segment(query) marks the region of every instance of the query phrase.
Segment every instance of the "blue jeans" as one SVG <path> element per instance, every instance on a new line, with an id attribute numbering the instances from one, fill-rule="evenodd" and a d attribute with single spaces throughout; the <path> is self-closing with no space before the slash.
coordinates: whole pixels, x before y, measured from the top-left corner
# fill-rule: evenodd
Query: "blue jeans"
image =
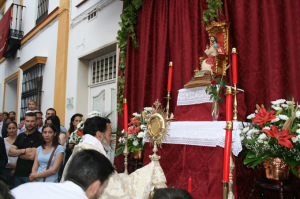
<path id="1" fill-rule="evenodd" d="M 27 177 L 15 176 L 15 187 L 19 186 L 20 185 L 25 183 L 30 182 L 29 177 Z"/>

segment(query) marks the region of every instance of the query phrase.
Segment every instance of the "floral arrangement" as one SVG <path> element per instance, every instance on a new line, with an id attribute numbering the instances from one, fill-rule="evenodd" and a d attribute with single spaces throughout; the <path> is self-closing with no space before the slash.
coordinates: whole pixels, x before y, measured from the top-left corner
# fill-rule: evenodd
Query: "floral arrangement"
<path id="1" fill-rule="evenodd" d="M 217 73 L 215 73 L 212 77 L 212 81 L 210 85 L 208 85 L 206 89 L 206 93 L 210 95 L 210 100 L 212 100 L 216 102 L 222 102 L 223 104 L 224 100 L 220 97 L 220 95 L 222 91 L 225 87 L 225 82 L 223 78 L 224 77 Z"/>
<path id="2" fill-rule="evenodd" d="M 152 107 L 145 107 L 143 112 L 141 114 L 135 113 L 132 114 L 133 118 L 130 119 L 130 123 L 128 125 L 128 140 L 127 144 L 129 152 L 133 152 L 137 151 L 144 150 L 144 141 L 143 143 L 145 133 L 147 132 L 147 128 L 146 117 L 153 109 Z M 121 146 L 116 150 L 116 152 L 115 156 L 119 156 L 123 151 L 125 147 L 124 128 L 122 132 L 123 136 L 119 138 L 119 144 L 117 145 Z"/>
<path id="3" fill-rule="evenodd" d="M 267 111 L 262 104 L 261 108 L 257 105 L 256 113 L 251 114 L 246 118 L 251 122 L 241 130 L 240 137 L 241 135 L 242 145 L 246 148 L 243 152 L 246 156 L 244 163 L 247 167 L 254 168 L 265 160 L 270 157 L 280 157 L 289 165 L 293 173 L 294 174 L 299 177 L 298 168 L 300 165 L 300 111 L 298 110 L 300 106 L 295 105 L 294 101 L 286 101 L 285 98 L 270 102 L 273 104 Z"/>
<path id="4" fill-rule="evenodd" d="M 84 125 L 84 121 L 82 120 L 77 126 L 77 130 L 71 133 L 69 140 L 69 143 L 73 143 L 71 144 L 77 145 L 82 139 L 83 134 L 84 136 L 83 131 Z"/>

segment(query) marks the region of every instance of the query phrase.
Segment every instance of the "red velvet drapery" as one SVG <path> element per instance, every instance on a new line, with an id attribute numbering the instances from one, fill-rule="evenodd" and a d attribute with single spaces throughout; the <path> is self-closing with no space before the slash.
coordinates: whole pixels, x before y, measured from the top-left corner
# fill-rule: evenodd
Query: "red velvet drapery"
<path id="1" fill-rule="evenodd" d="M 270 105 L 271 100 L 293 96 L 296 100 L 300 100 L 300 90 L 297 89 L 300 72 L 300 1 L 289 1 L 281 0 L 277 1 L 259 0 L 224 0 L 223 11 L 223 18 L 227 18 L 231 22 L 230 31 L 230 47 L 236 47 L 238 52 L 238 87 L 245 90 L 245 101 L 247 108 L 247 114 L 253 112 L 256 104 Z M 128 100 L 129 114 L 139 111 L 146 106 L 150 106 L 158 98 L 165 106 L 166 102 L 164 98 L 167 94 L 168 63 L 172 60 L 174 66 L 171 99 L 171 109 L 173 113 L 177 98 L 177 91 L 182 88 L 190 79 L 195 68 L 199 66 L 199 57 L 204 56 L 205 45 L 209 43 L 207 34 L 201 23 L 203 9 L 207 8 L 206 0 L 182 0 L 178 1 L 158 0 L 144 0 L 142 8 L 138 12 L 138 22 L 136 26 L 136 33 L 139 45 L 137 50 L 129 43 L 128 48 L 126 71 L 125 96 Z M 231 83 L 231 75 L 229 70 L 229 77 Z"/>

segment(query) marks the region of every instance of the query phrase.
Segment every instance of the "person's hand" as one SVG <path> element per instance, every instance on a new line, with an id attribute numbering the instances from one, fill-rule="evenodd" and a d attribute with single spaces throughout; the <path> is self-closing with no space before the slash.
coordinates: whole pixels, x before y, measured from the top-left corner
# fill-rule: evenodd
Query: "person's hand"
<path id="1" fill-rule="evenodd" d="M 32 173 L 29 175 L 29 179 L 31 182 L 36 181 L 36 173 Z"/>
<path id="2" fill-rule="evenodd" d="M 9 174 L 10 176 L 14 176 L 15 172 L 15 169 L 12 169 Z"/>
<path id="3" fill-rule="evenodd" d="M 206 45 L 206 49 L 209 49 L 209 45 Z"/>
<path id="4" fill-rule="evenodd" d="M 28 153 L 32 152 L 32 148 L 26 148 L 26 153 Z"/>

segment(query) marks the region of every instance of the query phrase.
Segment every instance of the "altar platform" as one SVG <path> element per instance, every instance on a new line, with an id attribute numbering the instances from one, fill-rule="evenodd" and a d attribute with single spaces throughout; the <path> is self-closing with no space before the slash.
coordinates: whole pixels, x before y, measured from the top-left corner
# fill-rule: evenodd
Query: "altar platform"
<path id="1" fill-rule="evenodd" d="M 224 145 L 226 132 L 224 129 L 226 125 L 225 118 L 225 103 L 220 103 L 220 112 L 218 120 L 213 122 L 211 114 L 212 108 L 212 100 L 210 100 L 210 96 L 205 93 L 206 86 L 193 88 L 181 89 L 178 92 L 177 105 L 174 112 L 175 121 L 170 123 L 169 132 L 169 136 L 159 149 L 158 153 L 161 157 L 160 163 L 166 175 L 168 187 L 176 187 L 188 190 L 188 178 L 192 177 L 192 194 L 194 198 L 209 199 L 222 199 L 223 187 L 222 181 L 223 171 Z M 243 164 L 241 158 L 236 158 L 242 150 L 241 140 L 239 134 L 239 129 L 243 127 L 241 122 L 233 122 L 232 147 L 233 158 L 237 168 L 233 171 L 234 177 L 234 183 L 233 187 L 234 195 L 238 198 L 247 198 L 250 194 L 252 186 L 248 187 L 249 184 L 252 185 L 255 178 L 251 178 L 252 169 L 247 169 Z M 238 118 L 243 121 L 246 117 L 246 109 L 244 101 L 244 93 L 242 89 L 237 95 L 238 105 Z M 153 154 L 150 144 L 146 141 L 143 165 L 150 163 L 149 155 Z M 225 99 L 224 93 L 221 98 Z M 236 187 L 239 183 L 239 188 Z"/>
<path id="2" fill-rule="evenodd" d="M 227 122 L 223 121 L 209 122 L 205 121 L 201 121 L 197 122 L 172 122 L 169 128 L 169 136 L 166 141 L 163 141 L 162 148 L 158 148 L 158 153 L 161 157 L 160 162 L 166 176 L 168 187 L 175 187 L 182 188 L 187 190 L 189 177 L 192 177 L 192 194 L 194 198 L 209 199 L 213 198 L 215 199 L 222 198 L 222 187 L 223 163 L 225 132 L 224 128 Z M 241 126 L 241 122 L 233 122 L 232 151 L 236 157 L 242 149 L 241 143 L 238 130 Z M 144 160 L 143 165 L 150 163 L 149 155 L 153 154 L 152 149 L 154 148 L 148 143 L 146 143 L 144 155 Z M 234 175 L 234 193 L 237 194 L 236 183 L 236 175 Z"/>

